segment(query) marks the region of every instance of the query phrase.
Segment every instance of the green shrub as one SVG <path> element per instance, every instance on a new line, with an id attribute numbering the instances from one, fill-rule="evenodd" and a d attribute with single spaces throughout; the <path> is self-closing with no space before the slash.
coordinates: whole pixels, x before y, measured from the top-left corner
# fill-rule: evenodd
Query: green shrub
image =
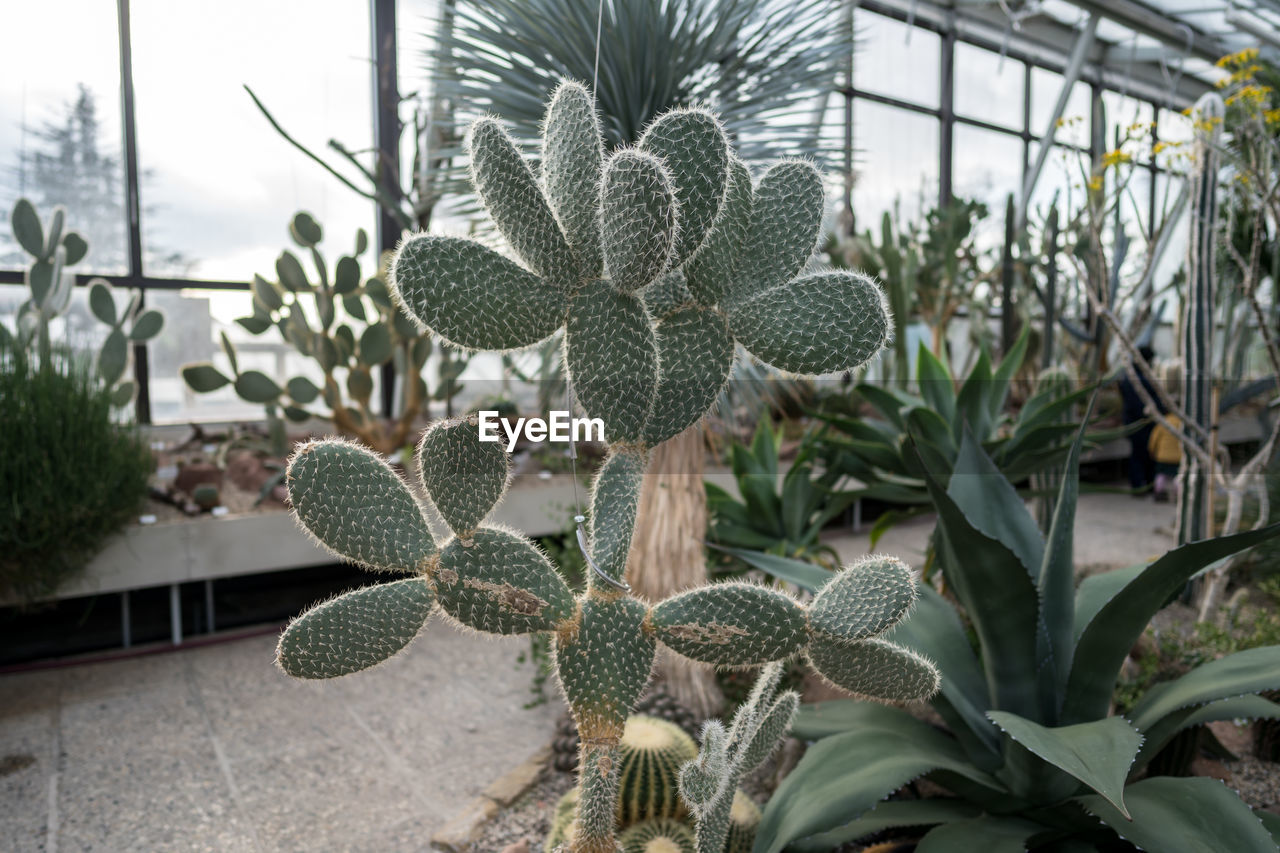
<path id="1" fill-rule="evenodd" d="M 95 377 L 85 359 L 56 353 L 40 367 L 8 340 L 0 345 L 0 494 L 6 504 L 0 512 L 0 595 L 28 603 L 50 594 L 82 569 L 109 536 L 136 515 L 147 492 L 147 480 L 152 464 L 149 450 L 132 429 L 112 422 L 112 390 Z"/>

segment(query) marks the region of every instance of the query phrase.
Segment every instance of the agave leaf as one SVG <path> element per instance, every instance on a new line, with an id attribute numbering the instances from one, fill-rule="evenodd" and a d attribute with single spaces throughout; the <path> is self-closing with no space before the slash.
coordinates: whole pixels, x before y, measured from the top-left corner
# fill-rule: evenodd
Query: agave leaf
<path id="1" fill-rule="evenodd" d="M 943 572 L 972 622 L 982 647 L 990 703 L 995 707 L 1034 717 L 1038 707 L 1036 685 L 1040 662 L 1037 658 L 1037 640 L 1039 628 L 1039 604 L 1037 592 L 1022 562 L 1010 548 L 973 527 L 960 508 L 927 470 L 924 481 L 938 511 L 939 532 L 938 543 Z"/>
<path id="2" fill-rule="evenodd" d="M 1133 645 L 1153 616 L 1197 572 L 1217 561 L 1280 534 L 1280 523 L 1265 528 L 1188 544 L 1168 552 L 1139 574 L 1105 604 L 1083 630 L 1074 652 L 1061 721 L 1067 723 L 1096 719 L 1106 714 L 1111 698 L 1117 672 Z"/>
<path id="3" fill-rule="evenodd" d="M 881 802 L 863 816 L 836 829 L 809 837 L 792 844 L 791 849 L 805 853 L 825 853 L 849 842 L 889 829 L 904 827 L 919 827 L 961 821 L 980 816 L 981 810 L 978 806 L 957 798 L 930 798 L 921 800 L 889 800 Z"/>
<path id="4" fill-rule="evenodd" d="M 975 768 L 952 737 L 900 710 L 872 703 L 856 703 L 851 712 L 859 717 L 851 731 L 827 737 L 810 746 L 796 768 L 785 777 L 764 809 L 754 848 L 757 853 L 777 853 L 795 841 L 833 830 L 865 815 L 875 804 L 906 782 L 937 769 L 946 769 L 977 785 L 997 793 L 1003 789 L 997 780 Z"/>
<path id="5" fill-rule="evenodd" d="M 969 524 L 985 535 L 1002 543 L 1016 554 L 1030 577 L 1037 578 L 1044 558 L 1044 544 L 1037 525 L 1013 487 L 978 443 L 972 431 L 966 426 L 962 431 L 961 443 L 947 493 L 963 511 Z"/>
<path id="6" fill-rule="evenodd" d="M 954 424 L 956 420 L 956 395 L 952 375 L 946 364 L 933 354 L 922 340 L 919 347 L 917 358 L 917 381 L 921 395 L 932 410 L 938 413 L 948 425 Z"/>
<path id="7" fill-rule="evenodd" d="M 1043 760 L 1068 773 L 1099 793 L 1125 816 L 1130 817 L 1124 802 L 1125 779 L 1142 743 L 1142 735 L 1121 717 L 1110 717 L 1069 726 L 1050 728 L 1014 714 L 991 710 L 987 716 L 1015 741 Z"/>
<path id="8" fill-rule="evenodd" d="M 942 674 L 940 693 L 965 723 L 965 729 L 992 755 L 999 755 L 1001 737 L 984 714 L 990 708 L 981 665 L 971 649 L 964 627 L 954 608 L 935 590 L 927 584 L 918 584 L 918 600 L 907 619 L 895 626 L 886 637 L 918 652 L 933 661 Z"/>
<path id="9" fill-rule="evenodd" d="M 1128 819 L 1102 797 L 1095 795 L 1081 797 L 1076 800 L 1123 838 L 1144 850 L 1186 853 L 1275 853 L 1276 843 L 1254 812 L 1220 781 L 1204 777 L 1179 778 L 1162 776 L 1150 778 L 1128 786 L 1124 794 L 1132 819 Z"/>
<path id="10" fill-rule="evenodd" d="M 1158 692 L 1150 692 L 1134 706 L 1129 716 L 1135 726 L 1142 730 L 1155 726 L 1166 716 L 1180 710 L 1220 699 L 1280 688 L 1280 646 L 1265 646 L 1241 651 L 1202 665 L 1173 681 Z"/>
<path id="11" fill-rule="evenodd" d="M 830 580 L 833 573 L 813 564 L 781 556 L 739 548 L 726 547 L 708 543 L 708 547 L 729 554 L 774 577 L 785 581 L 811 592 L 816 592 Z"/>
<path id="12" fill-rule="evenodd" d="M 982 851 L 986 853 L 1024 853 L 1029 838 L 1046 830 L 1043 825 L 1015 817 L 985 815 L 965 820 L 947 822 L 929 831 L 916 846 L 916 853 L 954 853 L 958 851 Z"/>
<path id="13" fill-rule="evenodd" d="M 1130 775 L 1138 774 L 1154 756 L 1180 731 L 1214 721 L 1272 719 L 1280 718 L 1280 705 L 1256 695 L 1244 695 L 1212 701 L 1202 705 L 1186 707 L 1167 715 L 1151 726 L 1143 729 L 1145 740 Z M 1172 682 L 1157 686 L 1161 688 L 1172 686 Z"/>

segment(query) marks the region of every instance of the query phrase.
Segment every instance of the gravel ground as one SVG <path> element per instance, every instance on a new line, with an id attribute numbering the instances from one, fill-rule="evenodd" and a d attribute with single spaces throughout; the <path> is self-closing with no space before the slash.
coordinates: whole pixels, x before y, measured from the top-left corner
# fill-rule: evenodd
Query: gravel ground
<path id="1" fill-rule="evenodd" d="M 469 849 L 475 853 L 497 853 L 508 845 L 524 840 L 528 841 L 531 853 L 537 853 L 542 850 L 556 802 L 575 784 L 576 774 L 559 772 L 549 766 L 543 770 L 537 782 L 524 794 L 487 824 L 477 842 Z"/>

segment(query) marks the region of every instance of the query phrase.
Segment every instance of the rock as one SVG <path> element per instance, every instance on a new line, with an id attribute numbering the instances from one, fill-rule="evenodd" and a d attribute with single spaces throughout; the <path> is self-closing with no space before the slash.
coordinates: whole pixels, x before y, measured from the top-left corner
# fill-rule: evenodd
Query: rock
<path id="1" fill-rule="evenodd" d="M 522 839 L 521 841 L 507 846 L 503 848 L 502 853 L 529 853 L 530 849 L 528 839 Z"/>
<path id="2" fill-rule="evenodd" d="M 448 853 L 462 853 L 479 838 L 480 833 L 486 823 L 496 815 L 499 809 L 498 804 L 488 797 L 481 796 L 474 799 L 443 827 L 432 836 L 431 841 L 432 845 Z"/>
<path id="3" fill-rule="evenodd" d="M 220 489 L 224 477 L 223 472 L 215 464 L 207 462 L 192 462 L 194 463 L 181 464 L 173 483 L 173 488 L 177 491 L 191 496 L 199 485 L 210 485 Z"/>
<path id="4" fill-rule="evenodd" d="M 517 767 L 505 774 L 484 790 L 483 794 L 503 806 L 508 806 L 535 783 L 546 766 L 550 756 L 550 748 L 543 748 Z"/>

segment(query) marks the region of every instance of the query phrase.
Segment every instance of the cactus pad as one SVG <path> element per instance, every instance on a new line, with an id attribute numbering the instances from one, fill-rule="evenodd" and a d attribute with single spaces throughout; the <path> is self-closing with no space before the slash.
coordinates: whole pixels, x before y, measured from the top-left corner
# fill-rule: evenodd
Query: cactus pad
<path id="1" fill-rule="evenodd" d="M 812 633 L 834 643 L 853 643 L 879 634 L 903 619 L 916 599 L 915 582 L 911 568 L 897 558 L 877 556 L 867 558 L 844 569 L 824 585 L 809 608 L 809 624 Z"/>
<path id="2" fill-rule="evenodd" d="M 796 654 L 808 641 L 804 611 L 792 597 L 763 586 L 739 582 L 729 582 L 693 589 L 667 599 L 654 607 L 651 614 L 651 621 L 658 639 L 675 651 L 694 660 L 719 665 L 755 665 Z"/>
<path id="3" fill-rule="evenodd" d="M 605 162 L 601 190 L 601 230 L 606 275 L 620 291 L 632 292 L 654 281 L 668 267 L 676 235 L 676 212 L 673 186 L 662 160 L 638 150 L 622 150 Z"/>
<path id="4" fill-rule="evenodd" d="M 673 267 L 682 264 L 702 245 L 719 212 L 725 193 L 729 155 L 728 142 L 718 121 L 711 113 L 701 109 L 676 109 L 662 115 L 646 128 L 638 147 L 659 157 L 669 172 L 674 188 L 679 211 L 679 231 L 672 259 Z"/>
<path id="5" fill-rule="evenodd" d="M 486 247 L 467 239 L 421 234 L 407 239 L 398 250 L 392 268 L 392 288 L 405 312 L 452 345 L 463 349 L 505 351 L 529 347 L 554 333 L 564 321 L 566 298 L 563 289 L 550 283 Z"/>
<path id="6" fill-rule="evenodd" d="M 741 247 L 742 254 L 728 298 L 731 303 L 751 298 L 787 281 L 799 273 L 813 255 L 819 239 L 825 196 L 820 175 L 812 165 L 803 161 L 785 161 L 768 169 L 754 189 L 751 215 Z"/>
<path id="7" fill-rule="evenodd" d="M 460 622 L 478 630 L 499 634 L 519 634 L 550 630 L 573 614 L 575 603 L 568 586 L 543 554 L 527 540 L 502 529 L 480 528 L 469 539 L 455 538 L 444 546 L 432 577 L 442 608 Z"/>
<path id="8" fill-rule="evenodd" d="M 641 439 L 658 379 L 658 358 L 655 334 L 642 300 L 635 295 L 619 293 L 605 280 L 586 285 L 571 300 L 565 343 L 567 367 L 578 399 L 588 416 L 604 419 L 606 441 L 636 443 Z"/>
<path id="9" fill-rule="evenodd" d="M 647 458 L 647 454 L 631 451 L 615 451 L 611 452 L 600 469 L 593 486 L 590 522 L 590 544 L 592 556 L 603 571 L 618 580 L 624 577 Z"/>
<path id="10" fill-rule="evenodd" d="M 882 349 L 888 339 L 890 323 L 883 293 L 873 280 L 863 274 L 842 271 L 815 274 L 779 284 L 758 292 L 749 299 L 732 304 L 729 310 L 729 326 L 736 338 L 761 360 L 785 371 L 809 375 L 823 374 L 848 369 L 850 365 L 864 363 Z"/>
<path id="11" fill-rule="evenodd" d="M 938 690 L 940 676 L 933 664 L 914 652 L 889 642 L 870 638 L 854 644 L 835 643 L 815 638 L 808 650 L 809 660 L 814 669 L 835 686 L 858 695 L 893 701 L 924 701 Z"/>
<path id="12" fill-rule="evenodd" d="M 553 94 L 544 124 L 541 168 L 543 185 L 549 204 L 578 260 L 583 277 L 598 278 L 602 273 L 599 209 L 599 180 L 603 159 L 603 146 L 599 124 L 590 93 L 581 84 L 565 81 Z"/>
<path id="13" fill-rule="evenodd" d="M 627 716 L 648 681 L 655 654 L 655 643 L 642 629 L 646 611 L 644 605 L 632 598 L 609 599 L 588 598 L 581 605 L 580 619 L 574 632 L 557 632 L 555 659 L 558 674 L 585 741 L 589 731 L 615 730 L 620 736 Z"/>
<path id="14" fill-rule="evenodd" d="M 418 505 L 404 483 L 379 456 L 355 444 L 338 440 L 323 440 L 302 445 L 291 458 L 286 474 L 291 505 L 300 524 L 331 552 L 369 568 L 385 570 L 416 570 L 421 562 L 435 551 L 434 541 Z"/>
<path id="15" fill-rule="evenodd" d="M 711 407 L 728 381 L 734 358 L 734 345 L 723 317 L 712 310 L 694 306 L 677 310 L 658 323 L 657 330 L 659 361 L 662 366 L 653 404 L 645 430 L 645 443 L 654 446 L 678 434 L 701 419 Z"/>
<path id="16" fill-rule="evenodd" d="M 685 276 L 678 268 L 667 272 L 644 289 L 643 296 L 644 303 L 651 317 L 656 321 L 660 322 L 676 311 L 691 304 L 694 300 L 688 289 Z"/>
<path id="17" fill-rule="evenodd" d="M 576 260 L 529 166 L 499 122 L 489 117 L 473 122 L 469 140 L 472 180 L 477 192 L 493 220 L 516 254 L 532 270 L 545 279 L 567 288 L 576 283 Z"/>
<path id="18" fill-rule="evenodd" d="M 505 493 L 509 474 L 509 458 L 500 442 L 480 442 L 477 417 L 471 417 L 438 422 L 425 432 L 418 446 L 418 461 L 423 483 L 429 496 L 451 529 L 460 536 L 466 536 L 480 524 Z"/>
<path id="19" fill-rule="evenodd" d="M 703 306 L 712 306 L 722 301 L 732 287 L 741 249 L 750 223 L 753 200 L 753 190 L 750 172 L 740 160 L 732 158 L 729 165 L 727 190 L 724 201 L 713 228 L 700 249 L 685 266 L 690 292 Z"/>
<path id="20" fill-rule="evenodd" d="M 277 662 L 286 673 L 297 678 L 318 679 L 340 676 L 371 667 L 394 655 L 415 637 L 431 613 L 433 597 L 427 583 L 422 578 L 411 578 L 390 583 L 360 588 L 324 602 L 295 618 L 281 635 L 277 649 Z"/>

